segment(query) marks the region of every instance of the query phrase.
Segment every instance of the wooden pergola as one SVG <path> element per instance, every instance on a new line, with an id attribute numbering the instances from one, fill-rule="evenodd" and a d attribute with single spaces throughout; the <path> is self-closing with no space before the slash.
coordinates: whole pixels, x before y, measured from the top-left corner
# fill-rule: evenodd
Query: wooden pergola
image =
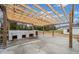
<path id="1" fill-rule="evenodd" d="M 53 15 L 43 8 L 38 4 L 33 4 L 33 6 L 37 8 L 43 12 L 45 12 L 42 14 L 36 10 L 27 5 L 21 4 L 13 4 L 9 5 L 11 4 L 4 5 L 6 4 L 2 4 L 1 6 L 0 4 L 0 7 L 3 13 L 3 21 L 4 19 L 3 28 L 3 37 L 4 35 L 3 40 L 3 46 L 6 47 L 7 47 L 7 29 L 9 26 L 9 22 L 7 21 L 13 21 L 18 22 L 27 23 L 38 26 L 43 26 L 43 30 L 44 28 L 44 26 L 57 24 L 64 23 L 63 18 L 62 18 L 60 13 L 54 9 L 54 7 L 50 4 L 45 5 L 48 6 L 52 12 L 56 15 L 57 15 L 58 19 L 55 17 Z M 72 11 L 70 13 L 69 18 L 66 13 L 66 12 L 62 6 L 63 5 L 59 5 L 61 6 L 61 10 L 62 10 L 67 21 L 70 21 L 68 22 L 70 26 L 69 27 L 70 31 L 69 29 L 69 48 L 72 48 L 72 28 L 73 24 L 72 26 L 73 22 L 72 22 L 74 18 L 74 5 L 72 5 Z M 52 18 L 45 17 L 48 16 Z M 43 14 L 45 13 L 46 15 Z M 53 34 L 54 36 L 54 31 Z M 29 11 L 30 10 L 32 11 Z M 32 16 L 29 16 L 30 15 Z M 37 16 L 38 15 L 40 16 Z"/>

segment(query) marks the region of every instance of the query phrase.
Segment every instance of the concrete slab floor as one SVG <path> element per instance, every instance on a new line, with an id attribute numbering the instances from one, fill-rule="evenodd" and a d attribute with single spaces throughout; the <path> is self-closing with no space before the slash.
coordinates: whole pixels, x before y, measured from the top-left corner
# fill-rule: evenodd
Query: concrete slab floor
<path id="1" fill-rule="evenodd" d="M 21 44 L 7 48 L 1 51 L 0 52 L 2 54 L 78 54 L 79 52 L 79 41 L 78 43 L 76 39 L 73 39 L 73 48 L 69 48 L 68 45 L 68 38 L 61 36 L 52 36 L 44 35 L 43 37 L 41 34 L 37 40 L 26 43 Z"/>

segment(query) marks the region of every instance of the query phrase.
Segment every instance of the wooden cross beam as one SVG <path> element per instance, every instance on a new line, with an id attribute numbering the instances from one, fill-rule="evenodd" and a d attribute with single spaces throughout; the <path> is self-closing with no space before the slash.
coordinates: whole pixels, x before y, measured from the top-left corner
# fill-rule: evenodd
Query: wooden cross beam
<path id="1" fill-rule="evenodd" d="M 42 14 L 40 14 L 40 13 L 33 9 L 34 9 L 26 5 L 20 5 L 28 9 L 33 11 L 34 14 L 32 15 L 37 16 L 37 18 L 39 17 L 37 15 L 40 15 L 39 18 Z M 49 23 L 49 22 L 52 23 L 50 20 L 44 20 L 46 22 Z M 47 17 L 46 17 L 47 18 Z M 42 20 L 43 20 L 43 19 Z"/>
<path id="2" fill-rule="evenodd" d="M 55 23 L 59 23 L 58 22 L 55 17 L 54 17 L 43 8 L 41 7 L 37 4 L 33 4 L 34 6 L 38 8 L 44 12 L 49 16 L 52 18 L 53 22 L 53 24 Z"/>
<path id="3" fill-rule="evenodd" d="M 48 22 L 46 20 L 43 22 Z M 19 6 L 18 8 L 20 9 Z"/>
<path id="4" fill-rule="evenodd" d="M 11 16 L 12 13 L 9 14 L 9 17 L 15 16 L 13 18 L 15 18 L 15 20 L 18 19 L 19 22 L 21 19 L 22 21 L 26 21 L 27 22 L 29 21 L 31 23 L 35 24 L 36 21 L 36 24 L 44 25 L 46 23 L 42 21 L 42 22 L 40 23 L 40 20 L 37 21 L 36 19 L 33 18 L 33 20 L 32 19 L 28 19 L 27 16 L 25 16 L 26 18 L 23 17 L 23 15 L 19 14 L 16 13 Z M 17 18 L 17 17 L 19 17 Z M 29 18 L 31 18 L 29 17 Z M 23 19 L 23 20 L 22 19 Z M 48 24 L 48 23 L 47 24 Z"/>
<path id="5" fill-rule="evenodd" d="M 61 9 L 63 12 L 66 19 L 66 20 L 70 20 L 69 19 L 66 12 L 63 7 L 64 6 L 60 5 Z"/>
<path id="6" fill-rule="evenodd" d="M 23 4 L 19 4 L 22 6 L 29 9 L 30 10 L 31 10 L 35 13 L 37 13 L 37 11 L 26 5 Z"/>
<path id="7" fill-rule="evenodd" d="M 20 18 L 23 16 L 19 17 Z M 9 11 L 10 13 L 10 10 Z M 26 17 L 26 16 L 25 15 L 25 17 Z"/>
<path id="8" fill-rule="evenodd" d="M 53 13 L 58 16 L 59 20 L 57 20 L 61 23 L 63 23 L 63 19 L 61 18 L 61 14 L 57 12 L 54 8 L 54 7 L 49 4 L 46 5 L 53 11 L 51 12 L 55 12 Z"/>

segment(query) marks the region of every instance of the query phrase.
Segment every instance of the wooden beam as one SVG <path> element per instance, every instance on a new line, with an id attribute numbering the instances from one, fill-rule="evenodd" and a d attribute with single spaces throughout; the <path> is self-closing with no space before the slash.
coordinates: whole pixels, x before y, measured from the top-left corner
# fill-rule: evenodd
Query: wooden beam
<path id="1" fill-rule="evenodd" d="M 53 24 L 58 23 L 58 22 L 55 17 L 54 17 L 43 8 L 37 4 L 33 4 L 33 5 L 41 10 L 46 13 L 46 14 L 52 18 L 53 22 Z"/>
<path id="2" fill-rule="evenodd" d="M 8 16 L 10 16 L 11 19 L 11 13 L 14 17 L 13 18 L 16 18 L 17 16 L 20 21 L 20 19 L 23 19 L 23 20 L 27 18 L 27 16 L 25 16 L 23 17 L 23 15 L 17 13 L 15 13 L 14 14 L 10 12 L 10 13 L 8 12 Z M 42 23 L 45 24 L 46 22 L 39 20 L 38 21 L 35 18 L 32 17 L 34 20 L 31 20 L 31 21 L 34 21 L 34 22 L 32 22 L 34 24 L 35 21 L 38 25 L 39 21 L 41 21 L 41 23 L 40 24 L 42 24 Z M 30 19 L 28 20 L 30 22 Z M 26 19 L 25 21 L 27 21 Z M 47 24 L 49 24 L 48 22 Z M 24 18 L 24 17 L 26 17 Z M 19 16 L 19 17 L 18 16 Z M 31 18 L 31 17 L 30 17 Z"/>
<path id="3" fill-rule="evenodd" d="M 39 13 L 40 16 L 39 17 L 44 14 L 41 14 L 32 8 L 26 5 L 21 4 L 21 6 L 22 6 L 28 9 L 33 11 L 32 15 L 37 17 L 38 18 L 37 14 L 38 15 Z M 42 21 L 49 23 L 53 23 L 51 21 L 42 19 Z M 44 17 L 45 17 L 45 16 L 44 15 Z M 47 17 L 46 16 L 46 18 L 47 18 Z"/>
<path id="4" fill-rule="evenodd" d="M 32 8 L 28 6 L 22 5 L 23 6 L 29 9 L 30 10 L 31 10 L 36 13 L 39 13 L 33 9 Z M 35 14 L 31 12 L 26 11 L 31 14 L 28 15 L 32 14 L 31 15 L 35 16 Z M 19 8 L 21 7 L 15 6 L 16 10 L 18 7 L 21 11 L 23 9 Z M 46 22 L 46 21 L 47 20 L 43 21 Z M 41 19 L 41 21 L 42 21 L 42 20 Z"/>
<path id="5" fill-rule="evenodd" d="M 43 37 L 44 35 L 44 31 L 45 33 L 44 25 L 43 27 Z"/>
<path id="6" fill-rule="evenodd" d="M 15 8 L 17 7 L 18 7 L 19 10 L 20 9 L 21 11 L 20 7 L 17 6 L 14 6 L 12 7 L 16 9 L 17 9 L 17 8 Z M 40 21 L 45 22 L 50 24 L 48 21 L 44 20 L 45 21 L 41 20 L 37 20 Z M 33 13 L 31 15 L 35 16 Z M 22 14 L 21 18 L 23 16 Z M 34 18 L 33 16 L 32 18 Z M 10 11 L 9 10 L 9 12 L 10 12 Z M 25 12 L 25 11 L 24 10 L 24 12 Z M 27 12 L 28 12 L 28 11 L 27 10 Z M 16 13 L 16 12 L 15 11 L 15 13 Z M 21 14 L 21 13 L 20 12 L 20 14 Z"/>
<path id="7" fill-rule="evenodd" d="M 34 25 L 32 25 L 32 30 L 35 30 Z"/>
<path id="8" fill-rule="evenodd" d="M 52 36 L 54 36 L 54 24 L 53 27 Z"/>
<path id="9" fill-rule="evenodd" d="M 47 5 L 55 15 L 58 15 L 56 16 L 60 19 L 58 20 L 61 24 L 63 21 L 62 17 L 61 19 L 61 14 L 57 12 L 54 8 L 54 7 L 49 4 L 47 4 Z"/>
<path id="10" fill-rule="evenodd" d="M 69 48 L 72 48 L 72 35 L 73 37 L 72 30 L 74 17 L 74 3 L 72 6 L 72 10 L 70 14 L 69 25 Z"/>
<path id="11" fill-rule="evenodd" d="M 63 12 L 66 19 L 66 20 L 70 20 L 69 19 L 67 15 L 65 10 L 62 5 L 60 5 L 61 9 Z"/>
<path id="12" fill-rule="evenodd" d="M 10 30 L 10 21 L 9 20 L 7 21 L 8 31 Z"/>
<path id="13" fill-rule="evenodd" d="M 37 11 L 30 7 L 26 5 L 22 4 L 19 4 L 22 6 L 28 9 L 34 11 L 32 12 L 37 13 Z"/>
<path id="14" fill-rule="evenodd" d="M 7 6 L 6 4 L 7 10 L 10 10 L 15 13 L 25 13 L 25 15 L 29 14 L 27 13 L 32 14 L 30 11 L 30 13 L 27 11 L 17 6 L 13 5 L 9 5 Z"/>
<path id="15" fill-rule="evenodd" d="M 25 5 L 20 5 L 22 6 L 29 9 L 30 10 L 32 10 L 34 13 L 33 13 L 31 11 L 31 15 L 35 16 L 37 15 L 33 14 L 35 13 L 37 14 L 39 13 L 30 7 Z M 43 21 L 47 23 L 51 23 L 49 21 L 41 19 L 43 20 L 40 21 Z M 20 9 L 18 6 L 17 7 Z M 29 13 L 28 10 L 27 12 Z M 39 20 L 40 20 L 40 19 L 39 18 Z"/>

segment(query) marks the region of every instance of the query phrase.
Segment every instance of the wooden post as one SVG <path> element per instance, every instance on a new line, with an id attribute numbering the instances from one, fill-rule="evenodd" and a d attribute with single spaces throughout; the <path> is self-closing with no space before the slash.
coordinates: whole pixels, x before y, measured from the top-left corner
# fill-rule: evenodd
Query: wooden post
<path id="1" fill-rule="evenodd" d="M 44 25 L 43 27 L 43 37 L 44 35 Z"/>
<path id="2" fill-rule="evenodd" d="M 52 36 L 54 36 L 54 24 L 53 27 Z"/>
<path id="3" fill-rule="evenodd" d="M 74 17 L 74 5 L 72 5 L 72 10 L 69 17 L 69 48 L 72 48 L 72 30 Z"/>
<path id="4" fill-rule="evenodd" d="M 9 40 L 9 33 L 10 27 L 10 23 L 11 22 L 7 21 L 7 31 L 8 37 L 7 35 L 7 40 Z"/>
<path id="5" fill-rule="evenodd" d="M 8 32 L 10 29 L 10 23 L 11 22 L 7 21 L 8 25 Z"/>
<path id="6" fill-rule="evenodd" d="M 0 6 L 3 13 L 3 47 L 6 48 L 7 46 L 7 20 L 6 7 L 5 6 L 1 4 Z"/>
<path id="7" fill-rule="evenodd" d="M 32 30 L 34 30 L 34 25 L 32 25 Z"/>

